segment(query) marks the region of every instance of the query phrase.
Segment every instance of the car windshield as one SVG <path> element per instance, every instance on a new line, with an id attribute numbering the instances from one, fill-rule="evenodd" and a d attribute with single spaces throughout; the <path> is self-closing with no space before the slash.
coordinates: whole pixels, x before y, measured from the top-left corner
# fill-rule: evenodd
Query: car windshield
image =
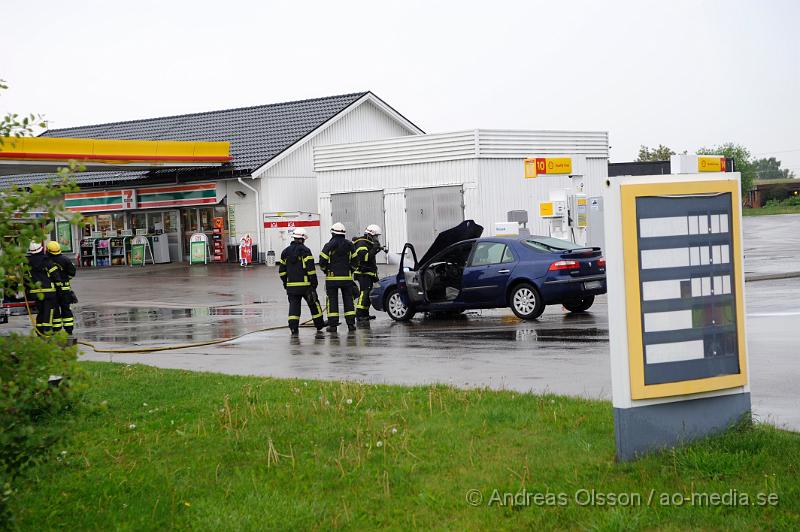
<path id="1" fill-rule="evenodd" d="M 582 247 L 565 240 L 549 237 L 533 237 L 522 241 L 523 245 L 539 251 L 552 252 L 576 249 Z"/>

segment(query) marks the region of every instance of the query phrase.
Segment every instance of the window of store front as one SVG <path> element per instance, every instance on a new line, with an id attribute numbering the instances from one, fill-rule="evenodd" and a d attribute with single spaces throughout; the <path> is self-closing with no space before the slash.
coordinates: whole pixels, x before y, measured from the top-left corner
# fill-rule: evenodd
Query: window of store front
<path id="1" fill-rule="evenodd" d="M 163 216 L 162 212 L 147 212 L 148 225 L 148 234 L 158 234 L 163 232 Z"/>
<path id="2" fill-rule="evenodd" d="M 204 207 L 199 209 L 199 217 L 201 230 L 202 232 L 209 233 L 213 231 L 213 226 L 214 208 L 208 208 Z"/>
<path id="3" fill-rule="evenodd" d="M 178 231 L 178 212 L 174 210 L 164 213 L 164 233 L 170 233 Z"/>
<path id="4" fill-rule="evenodd" d="M 125 225 L 126 213 L 111 213 L 112 221 L 112 229 L 114 230 L 121 231 L 125 229 Z"/>
<path id="5" fill-rule="evenodd" d="M 111 230 L 112 226 L 112 216 L 109 214 L 100 214 L 96 216 L 97 230 L 104 233 Z"/>
<path id="6" fill-rule="evenodd" d="M 181 222 L 181 226 L 184 232 L 190 234 L 197 230 L 197 208 L 180 208 Z"/>
<path id="7" fill-rule="evenodd" d="M 146 214 L 142 212 L 140 213 L 133 213 L 130 215 L 129 228 L 135 231 L 137 229 L 146 229 L 147 225 Z"/>

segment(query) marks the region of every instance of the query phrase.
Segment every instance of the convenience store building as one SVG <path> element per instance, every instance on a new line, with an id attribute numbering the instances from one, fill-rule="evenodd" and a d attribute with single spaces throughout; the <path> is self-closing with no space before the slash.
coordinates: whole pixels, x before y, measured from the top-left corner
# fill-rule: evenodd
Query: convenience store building
<path id="1" fill-rule="evenodd" d="M 76 178 L 81 190 L 65 197 L 65 207 L 84 216 L 81 228 L 57 225 L 56 236 L 74 254 L 78 253 L 81 240 L 95 236 L 113 237 L 143 233 L 168 242 L 168 261 L 187 261 L 190 235 L 200 232 L 212 237 L 215 219 L 223 221 L 223 240 L 230 245 L 246 234 L 251 234 L 262 260 L 269 245 L 265 237 L 265 221 L 270 213 L 318 213 L 317 177 L 314 171 L 313 154 L 314 146 L 371 140 L 424 133 L 419 128 L 370 91 L 306 100 L 226 110 L 69 128 L 47 130 L 42 136 L 63 139 L 109 139 L 137 141 L 171 141 L 228 142 L 230 147 L 230 162 L 205 167 L 173 165 L 139 170 L 117 169 L 77 173 Z M 0 183 L 24 185 L 45 182 L 54 175 L 44 172 L 1 176 Z M 317 215 L 313 224 L 320 225 Z"/>

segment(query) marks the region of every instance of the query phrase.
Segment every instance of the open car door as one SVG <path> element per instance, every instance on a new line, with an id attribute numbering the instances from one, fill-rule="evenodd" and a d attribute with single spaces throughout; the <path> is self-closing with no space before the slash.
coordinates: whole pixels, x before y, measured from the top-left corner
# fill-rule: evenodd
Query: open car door
<path id="1" fill-rule="evenodd" d="M 406 243 L 401 254 L 399 271 L 397 277 L 398 288 L 405 305 L 412 306 L 427 302 L 420 271 L 430 260 L 446 248 L 461 241 L 479 238 L 483 231 L 483 227 L 479 225 L 473 220 L 465 220 L 457 226 L 439 233 L 434 241 L 421 260 L 417 260 L 415 249 L 411 243 Z M 409 263 L 413 257 L 413 264 Z"/>
<path id="2" fill-rule="evenodd" d="M 416 304 L 424 303 L 425 299 L 424 293 L 418 269 L 418 263 L 415 250 L 411 243 L 406 243 L 401 253 L 399 270 L 397 276 L 397 285 L 401 298 L 406 306 L 412 307 Z"/>

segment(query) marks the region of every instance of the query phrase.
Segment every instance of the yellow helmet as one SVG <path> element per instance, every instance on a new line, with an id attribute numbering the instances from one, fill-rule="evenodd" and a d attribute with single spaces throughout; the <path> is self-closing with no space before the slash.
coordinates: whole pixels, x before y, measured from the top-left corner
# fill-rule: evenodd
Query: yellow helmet
<path id="1" fill-rule="evenodd" d="M 61 251 L 60 244 L 56 241 L 51 241 L 47 243 L 47 252 L 53 255 L 57 255 L 61 253 Z"/>

